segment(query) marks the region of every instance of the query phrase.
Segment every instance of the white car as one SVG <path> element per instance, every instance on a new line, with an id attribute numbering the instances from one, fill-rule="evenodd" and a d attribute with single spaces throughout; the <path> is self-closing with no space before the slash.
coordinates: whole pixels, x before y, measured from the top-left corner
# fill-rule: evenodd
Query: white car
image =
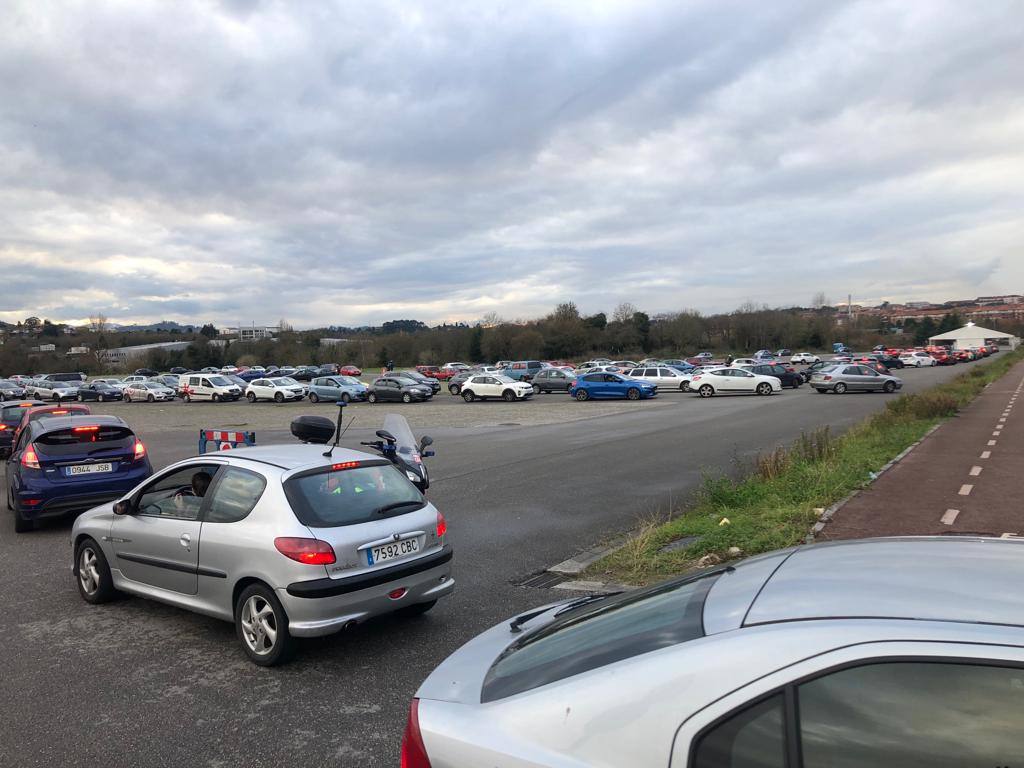
<path id="1" fill-rule="evenodd" d="M 930 367 L 938 364 L 936 359 L 926 352 L 920 352 L 905 353 L 900 355 L 899 359 L 905 366 L 914 367 Z"/>
<path id="2" fill-rule="evenodd" d="M 176 392 L 162 383 L 153 381 L 131 382 L 122 391 L 125 402 L 138 401 L 145 401 L 149 402 L 174 400 Z"/>
<path id="3" fill-rule="evenodd" d="M 131 375 L 126 377 L 122 380 L 126 385 L 131 384 L 142 382 L 148 380 L 149 376 L 139 375 Z"/>
<path id="4" fill-rule="evenodd" d="M 476 399 L 500 398 L 506 401 L 526 400 L 534 395 L 532 385 L 526 382 L 514 380 L 508 376 L 500 375 L 475 375 L 466 380 L 463 384 L 461 390 L 461 395 L 466 402 L 471 402 Z"/>
<path id="5" fill-rule="evenodd" d="M 78 397 L 79 386 L 73 383 L 61 381 L 54 381 L 43 379 L 36 379 L 30 384 L 25 385 L 26 397 L 31 396 L 44 401 L 50 400 L 58 402 L 65 400 L 73 400 Z"/>
<path id="6" fill-rule="evenodd" d="M 713 368 L 692 377 L 690 384 L 690 391 L 694 391 L 704 398 L 709 398 L 716 394 L 734 394 L 743 393 L 763 395 L 769 395 L 782 390 L 781 382 L 777 377 L 754 374 L 741 368 L 729 367 L 731 368 Z"/>
<path id="7" fill-rule="evenodd" d="M 730 365 L 734 366 L 755 365 L 760 364 L 765 361 L 754 358 L 744 357 L 742 358 L 737 358 L 732 361 Z"/>
<path id="8" fill-rule="evenodd" d="M 287 401 L 303 399 L 307 393 L 307 388 L 295 380 L 288 377 L 279 377 L 275 378 L 266 378 L 254 380 L 248 384 L 245 395 L 249 402 L 253 403 L 261 399 L 272 400 L 279 403 Z"/>
<path id="9" fill-rule="evenodd" d="M 690 391 L 691 384 L 694 377 L 710 370 L 718 368 L 723 366 L 698 366 L 687 373 L 681 374 L 682 381 L 681 386 L 684 391 Z"/>
<path id="10" fill-rule="evenodd" d="M 237 373 L 238 369 L 236 366 L 229 365 L 225 365 L 220 369 L 220 373 L 229 374 L 233 374 Z"/>
<path id="11" fill-rule="evenodd" d="M 811 353 L 805 352 L 801 352 L 793 355 L 790 359 L 790 363 L 794 364 L 799 363 L 809 364 L 817 362 L 820 362 L 820 357 Z"/>
<path id="12" fill-rule="evenodd" d="M 678 370 L 663 366 L 651 367 L 636 368 L 625 373 L 628 377 L 638 379 L 653 384 L 661 390 L 673 389 L 683 391 L 688 389 L 689 380 L 685 374 Z"/>
<path id="13" fill-rule="evenodd" d="M 575 369 L 574 374 L 578 376 L 593 373 L 623 373 L 619 367 L 612 365 L 594 365 L 589 367 L 582 367 Z"/>

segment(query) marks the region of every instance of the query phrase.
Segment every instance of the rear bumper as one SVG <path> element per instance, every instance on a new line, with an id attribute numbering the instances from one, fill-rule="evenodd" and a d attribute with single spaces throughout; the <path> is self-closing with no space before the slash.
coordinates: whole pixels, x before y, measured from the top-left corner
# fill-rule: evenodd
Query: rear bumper
<path id="1" fill-rule="evenodd" d="M 451 572 L 452 548 L 447 547 L 439 553 L 348 579 L 322 579 L 294 583 L 285 588 L 278 588 L 277 593 L 289 617 L 289 630 L 294 636 L 309 637 L 335 633 L 351 623 L 356 623 L 415 604 L 434 601 L 451 594 L 455 585 Z M 401 587 L 407 591 L 398 600 L 390 598 L 388 594 Z"/>
<path id="2" fill-rule="evenodd" d="M 29 506 L 22 503 L 19 497 L 23 495 L 32 498 L 38 498 L 40 494 L 15 494 L 14 501 L 18 511 L 26 519 L 39 519 L 62 516 L 69 513 L 82 512 L 97 506 L 115 501 L 124 494 L 120 492 L 107 492 L 96 494 L 62 496 L 45 499 L 37 505 Z"/>

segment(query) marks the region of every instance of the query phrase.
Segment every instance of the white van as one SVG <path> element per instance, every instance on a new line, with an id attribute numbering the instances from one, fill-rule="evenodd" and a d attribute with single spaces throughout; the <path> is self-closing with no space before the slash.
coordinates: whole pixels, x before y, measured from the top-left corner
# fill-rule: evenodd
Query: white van
<path id="1" fill-rule="evenodd" d="M 191 374 L 182 376 L 181 393 L 186 403 L 195 400 L 210 400 L 214 402 L 225 401 L 237 401 L 242 395 L 242 389 L 223 376 L 216 374 Z"/>

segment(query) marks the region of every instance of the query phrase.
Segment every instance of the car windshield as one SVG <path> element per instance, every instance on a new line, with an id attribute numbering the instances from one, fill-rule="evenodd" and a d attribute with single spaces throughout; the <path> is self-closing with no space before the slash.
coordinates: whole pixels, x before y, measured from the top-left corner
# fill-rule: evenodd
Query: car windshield
<path id="1" fill-rule="evenodd" d="M 164 388 L 163 384 L 156 382 L 143 382 L 142 384 L 144 388 L 151 389 L 155 390 Z"/>
<path id="2" fill-rule="evenodd" d="M 515 383 L 515 380 L 505 375 L 493 375 L 492 373 L 494 379 L 501 383 Z"/>
<path id="3" fill-rule="evenodd" d="M 0 379 L 0 386 L 5 387 L 13 387 L 18 386 L 14 382 L 6 379 Z"/>
<path id="4" fill-rule="evenodd" d="M 291 386 L 297 384 L 297 382 L 287 377 L 282 377 L 278 378 L 271 379 L 271 383 L 277 386 Z"/>
<path id="5" fill-rule="evenodd" d="M 389 462 L 313 473 L 292 478 L 285 483 L 284 490 L 297 518 L 302 524 L 316 528 L 333 527 L 363 523 L 409 512 L 423 507 L 426 503 L 424 497 L 406 477 Z"/>
<path id="6" fill-rule="evenodd" d="M 352 377 L 348 376 L 340 376 L 335 378 L 343 385 L 357 385 L 361 383 L 358 380 Z"/>
<path id="7" fill-rule="evenodd" d="M 550 623 L 509 646 L 497 659 L 484 678 L 481 700 L 485 703 L 526 691 L 575 675 L 629 658 L 704 636 L 702 617 L 704 603 L 710 589 L 722 571 L 718 570 L 651 588 L 609 597 L 603 600 L 567 608 Z"/>
<path id="8" fill-rule="evenodd" d="M 210 383 L 214 386 L 227 386 L 231 384 L 229 380 L 223 376 L 210 376 L 209 379 Z"/>

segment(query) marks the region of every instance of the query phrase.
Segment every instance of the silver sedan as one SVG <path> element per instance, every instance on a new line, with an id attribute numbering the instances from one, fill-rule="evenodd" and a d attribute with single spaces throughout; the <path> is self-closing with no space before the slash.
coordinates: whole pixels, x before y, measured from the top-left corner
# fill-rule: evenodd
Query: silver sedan
<path id="1" fill-rule="evenodd" d="M 158 473 L 113 504 L 98 506 L 78 518 L 73 526 L 74 572 L 81 597 L 89 603 L 103 603 L 123 591 L 233 622 L 243 650 L 254 663 L 265 666 L 281 663 L 292 649 L 292 637 L 326 635 L 384 613 L 422 614 L 455 588 L 451 573 L 452 550 L 446 539 L 447 525 L 442 515 L 395 466 L 377 456 L 339 448 L 325 458 L 323 445 L 290 445 L 240 449 L 181 461 Z"/>
<path id="2" fill-rule="evenodd" d="M 403 743 L 402 765 L 453 768 L 577 768 L 581 766 L 735 768 L 1016 765 L 1024 762 L 1024 593 L 1012 587 L 1024 581 L 1024 540 L 935 538 L 866 540 L 788 549 L 667 582 L 647 589 L 601 598 L 580 598 L 524 613 L 479 635 L 442 663 L 424 682 L 413 701 Z"/>
<path id="3" fill-rule="evenodd" d="M 891 394 L 902 387 L 903 381 L 897 377 L 880 373 L 865 365 L 847 364 L 838 364 L 832 367 L 827 366 L 815 371 L 809 379 L 810 386 L 820 393 L 832 392 L 838 394 L 860 391 L 881 391 Z"/>

